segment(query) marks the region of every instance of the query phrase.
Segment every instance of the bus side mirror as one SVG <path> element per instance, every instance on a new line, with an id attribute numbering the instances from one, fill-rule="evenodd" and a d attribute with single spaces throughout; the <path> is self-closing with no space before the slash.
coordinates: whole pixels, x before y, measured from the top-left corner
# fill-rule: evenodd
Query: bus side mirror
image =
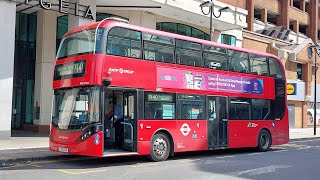
<path id="1" fill-rule="evenodd" d="M 103 85 L 108 86 L 111 84 L 112 79 L 110 78 L 105 78 L 107 79 L 103 79 L 102 82 Z"/>

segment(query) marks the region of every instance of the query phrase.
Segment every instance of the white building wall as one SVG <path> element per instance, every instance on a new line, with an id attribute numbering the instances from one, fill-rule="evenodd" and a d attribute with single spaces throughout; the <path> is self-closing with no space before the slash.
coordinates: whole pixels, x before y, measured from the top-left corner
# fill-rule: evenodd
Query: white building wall
<path id="1" fill-rule="evenodd" d="M 0 42 L 1 57 L 0 62 L 0 106 L 0 139 L 10 139 L 11 135 L 11 129 L 12 107 L 12 102 L 13 80 L 14 57 L 15 37 L 15 25 L 16 11 L 16 7 L 15 3 L 10 2 L 6 1 L 0 1 L 0 23 L 1 25 Z"/>

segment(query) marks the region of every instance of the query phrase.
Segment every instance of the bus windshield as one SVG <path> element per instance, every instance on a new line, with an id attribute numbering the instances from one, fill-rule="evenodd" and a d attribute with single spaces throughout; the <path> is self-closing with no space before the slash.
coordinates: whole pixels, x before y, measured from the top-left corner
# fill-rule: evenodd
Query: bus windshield
<path id="1" fill-rule="evenodd" d="M 67 57 L 75 55 L 87 54 L 88 53 L 93 53 L 94 49 L 95 35 L 95 30 L 97 29 L 88 29 L 90 30 L 85 30 L 78 32 L 72 34 L 63 38 L 60 45 L 57 55 L 56 59 L 66 58 Z"/>
<path id="2" fill-rule="evenodd" d="M 91 87 L 87 88 L 77 88 L 62 90 L 56 90 L 54 94 L 52 124 L 60 129 L 67 130 L 75 130 L 82 129 L 93 123 L 100 123 L 99 102 L 99 95 L 100 91 L 98 87 Z"/>

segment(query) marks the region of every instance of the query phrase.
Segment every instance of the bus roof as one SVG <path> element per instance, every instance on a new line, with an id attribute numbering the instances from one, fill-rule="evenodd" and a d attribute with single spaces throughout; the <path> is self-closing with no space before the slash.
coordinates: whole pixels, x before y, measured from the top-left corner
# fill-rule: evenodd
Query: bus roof
<path id="1" fill-rule="evenodd" d="M 269 53 L 261 52 L 249 49 L 232 46 L 215 42 L 196 38 L 167 32 L 148 28 L 143 27 L 129 24 L 114 20 L 103 20 L 105 21 L 95 22 L 77 27 L 71 30 L 64 35 L 65 36 L 87 29 L 91 29 L 95 28 L 99 26 L 106 29 L 110 29 L 114 27 L 120 27 L 132 30 L 140 31 L 142 32 L 149 33 L 161 36 L 164 36 L 177 39 L 194 42 L 217 47 L 240 51 L 242 52 L 246 52 L 252 54 L 270 57 L 272 57 L 278 60 L 282 66 L 284 72 L 284 67 L 280 60 L 277 56 L 274 55 Z"/>

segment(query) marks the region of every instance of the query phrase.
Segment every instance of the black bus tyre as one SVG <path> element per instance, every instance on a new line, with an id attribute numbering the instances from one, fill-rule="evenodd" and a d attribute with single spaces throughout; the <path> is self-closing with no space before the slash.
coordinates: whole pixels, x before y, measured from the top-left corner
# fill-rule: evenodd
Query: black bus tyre
<path id="1" fill-rule="evenodd" d="M 264 129 L 260 131 L 258 138 L 258 147 L 257 147 L 260 152 L 264 152 L 268 151 L 271 145 L 271 136 L 269 132 L 266 130 Z"/>
<path id="2" fill-rule="evenodd" d="M 148 158 L 152 161 L 156 162 L 159 161 L 164 161 L 169 157 L 170 151 L 170 142 L 168 136 L 163 133 L 156 133 L 152 138 L 150 144 L 150 155 L 148 155 Z"/>

